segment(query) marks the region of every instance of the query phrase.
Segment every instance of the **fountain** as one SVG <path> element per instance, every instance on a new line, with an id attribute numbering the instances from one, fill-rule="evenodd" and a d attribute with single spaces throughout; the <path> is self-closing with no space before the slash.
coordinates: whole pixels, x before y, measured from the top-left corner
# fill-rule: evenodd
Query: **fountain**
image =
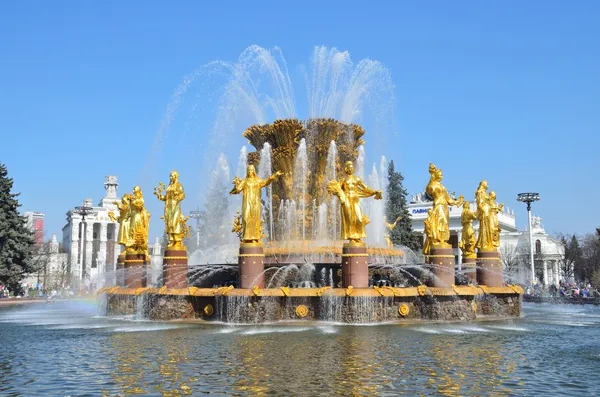
<path id="1" fill-rule="evenodd" d="M 381 200 L 366 200 L 369 214 L 361 215 L 358 197 L 381 199 L 386 185 L 383 175 L 386 161 L 383 157 L 379 169 L 375 164 L 368 178 L 369 188 L 354 171 L 354 163 L 359 161 L 365 131 L 359 126 L 330 119 L 288 119 L 250 127 L 243 133 L 257 151 L 249 152 L 242 148 L 232 194 L 243 194 L 243 199 L 234 202 L 241 207 L 233 227 L 240 240 L 239 253 L 235 255 L 233 244 L 220 245 L 234 257 L 226 263 L 197 264 L 188 268 L 188 259 L 180 241 L 189 229 L 176 207 L 183 198 L 172 193 L 177 189 L 184 190 L 177 182 L 177 172 L 172 172 L 170 188 L 161 184 L 156 190 L 157 197 L 165 202 L 165 220 L 170 243 L 164 257 L 162 288 L 146 288 L 140 268 L 125 268 L 125 280 L 135 280 L 131 286 L 125 281 L 119 286 L 105 288 L 107 313 L 114 315 L 134 314 L 157 320 L 192 318 L 232 322 L 255 323 L 283 320 L 324 320 L 353 323 L 386 321 L 427 320 L 472 320 L 482 315 L 503 317 L 520 315 L 520 287 L 502 284 L 501 272 L 493 271 L 495 238 L 492 231 L 482 247 L 477 273 L 469 272 L 470 284 L 460 285 L 454 271 L 454 257 L 450 258 L 445 237 L 444 205 L 462 205 L 462 195 L 458 200 L 450 199 L 441 183 L 441 170 L 430 165 L 431 178 L 427 188 L 434 199 L 434 210 L 430 213 L 427 255 L 428 263 L 423 265 L 407 262 L 408 250 L 385 243 L 384 206 Z M 489 206 L 490 199 L 480 187 L 478 191 L 480 204 Z M 464 243 L 465 257 L 473 258 L 473 247 Z M 229 170 L 221 157 L 219 169 Z M 261 189 L 266 189 L 266 198 L 261 201 Z M 240 176 L 242 166 L 247 168 L 245 177 Z M 188 272 L 187 279 L 182 278 L 182 269 Z M 493 213 L 496 203 L 486 211 Z M 475 285 L 478 280 L 489 285 Z"/>
<path id="2" fill-rule="evenodd" d="M 134 314 L 143 308 L 145 318 L 163 320 L 187 318 L 254 323 L 284 320 L 322 320 L 346 322 L 367 322 L 421 320 L 472 320 L 480 316 L 519 316 L 521 312 L 521 288 L 504 284 L 495 246 L 490 237 L 474 249 L 464 248 L 463 253 L 470 270 L 468 279 L 454 271 L 454 255 L 443 232 L 447 206 L 462 204 L 448 199 L 436 167 L 429 169 L 432 177 L 426 189 L 436 203 L 431 216 L 425 264 L 410 249 L 393 245 L 387 232 L 396 226 L 385 221 L 385 199 L 387 159 L 382 157 L 380 163 L 367 168 L 363 127 L 356 122 L 366 101 L 392 86 L 387 70 L 376 61 L 361 61 L 354 70 L 347 53 L 320 47 L 315 50 L 309 97 L 309 119 L 303 120 L 296 116 L 296 105 L 285 62 L 278 63 L 271 52 L 254 46 L 245 51 L 238 64 L 214 63 L 205 69 L 232 76 L 221 99 L 215 130 L 219 135 L 209 142 L 212 156 L 219 156 L 207 190 L 205 230 L 203 240 L 194 252 L 187 252 L 181 243 L 189 230 L 178 208 L 184 194 L 169 196 L 169 188 L 160 185 L 155 194 L 165 203 L 165 222 L 170 244 L 163 258 L 162 287 L 152 289 L 145 280 L 143 246 L 133 252 L 119 258 L 117 286 L 105 288 L 107 312 L 112 315 Z M 243 146 L 240 151 L 230 200 L 226 194 L 231 174 L 226 154 L 219 154 L 218 145 L 228 145 L 229 131 L 236 126 L 235 113 L 241 109 L 249 110 L 256 122 L 244 125 L 242 135 L 255 150 Z M 187 79 L 179 89 L 166 117 L 170 120 L 183 95 L 202 71 Z M 260 91 L 259 78 L 255 82 L 251 76 L 258 69 L 275 88 L 275 96 Z M 494 212 L 483 192 L 479 199 L 490 215 Z M 388 110 L 388 104 L 371 105 L 375 113 Z"/>

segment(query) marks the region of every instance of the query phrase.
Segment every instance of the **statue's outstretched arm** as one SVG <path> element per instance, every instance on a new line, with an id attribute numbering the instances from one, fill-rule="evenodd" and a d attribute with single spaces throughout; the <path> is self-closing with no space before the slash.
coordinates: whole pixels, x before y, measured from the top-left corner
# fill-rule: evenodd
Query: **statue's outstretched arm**
<path id="1" fill-rule="evenodd" d="M 241 193 L 243 191 L 244 187 L 244 180 L 237 177 L 235 177 L 233 181 L 234 186 L 230 192 L 229 193 L 230 195 L 237 194 Z"/>
<path id="2" fill-rule="evenodd" d="M 278 171 L 276 172 L 266 179 L 262 180 L 261 185 L 261 187 L 265 187 L 267 186 L 277 179 L 278 177 L 283 175 L 283 173 L 282 171 Z"/>
<path id="3" fill-rule="evenodd" d="M 380 190 L 375 190 L 367 186 L 363 181 L 359 179 L 359 181 L 357 185 L 358 189 L 358 193 L 359 197 L 364 198 L 375 196 L 375 199 L 382 199 L 382 191 Z"/>

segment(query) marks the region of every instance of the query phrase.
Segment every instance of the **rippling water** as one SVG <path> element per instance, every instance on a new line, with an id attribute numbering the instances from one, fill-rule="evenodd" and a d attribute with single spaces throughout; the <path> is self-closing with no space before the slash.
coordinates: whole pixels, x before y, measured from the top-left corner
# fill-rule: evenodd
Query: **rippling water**
<path id="1" fill-rule="evenodd" d="M 598 395 L 600 366 L 600 307 L 567 305 L 524 305 L 524 318 L 504 321 L 442 324 L 352 326 L 318 323 L 288 323 L 259 326 L 231 326 L 219 324 L 167 323 L 137 321 L 125 318 L 113 319 L 96 316 L 96 305 L 90 302 L 70 302 L 0 308 L 0 396 L 159 395 L 169 396 L 210 394 L 219 396 L 293 395 L 298 396 L 333 395 L 436 395 L 455 396 L 572 395 Z"/>

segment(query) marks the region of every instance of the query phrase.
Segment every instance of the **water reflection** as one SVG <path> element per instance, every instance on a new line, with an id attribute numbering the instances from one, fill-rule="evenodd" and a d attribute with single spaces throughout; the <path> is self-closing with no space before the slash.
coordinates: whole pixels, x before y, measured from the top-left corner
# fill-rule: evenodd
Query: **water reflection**
<path id="1" fill-rule="evenodd" d="M 514 321 L 462 324 L 347 326 L 328 324 L 277 324 L 258 327 L 139 322 L 99 318 L 86 314 L 75 316 L 70 308 L 57 305 L 39 307 L 36 311 L 0 311 L 0 394 L 36 396 L 59 395 L 96 395 L 117 396 L 140 395 L 173 396 L 207 394 L 233 396 L 292 395 L 296 396 L 333 395 L 356 396 L 378 395 L 485 396 L 595 394 L 599 385 L 593 374 L 600 371 L 600 308 L 573 308 L 537 307 L 528 309 L 528 317 Z"/>

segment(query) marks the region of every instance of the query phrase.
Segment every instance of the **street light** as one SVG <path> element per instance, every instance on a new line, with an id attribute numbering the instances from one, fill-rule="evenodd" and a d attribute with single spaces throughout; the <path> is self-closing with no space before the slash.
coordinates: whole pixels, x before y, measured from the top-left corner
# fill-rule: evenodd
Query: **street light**
<path id="1" fill-rule="evenodd" d="M 533 245 L 532 226 L 531 217 L 531 203 L 539 200 L 540 198 L 539 193 L 518 193 L 517 201 L 523 202 L 527 204 L 528 218 L 529 230 L 530 250 L 531 272 L 531 279 L 532 283 L 535 282 L 535 273 L 534 264 Z"/>
<path id="2" fill-rule="evenodd" d="M 85 199 L 82 206 L 77 206 L 72 212 L 82 216 L 82 225 L 84 228 L 82 234 L 82 238 L 81 261 L 81 267 L 82 271 L 81 274 L 82 280 L 84 277 L 84 272 L 85 268 L 84 259 L 84 254 L 86 239 L 85 217 L 89 215 L 95 213 L 93 208 L 91 199 Z"/>
<path id="3" fill-rule="evenodd" d="M 191 211 L 190 213 L 190 217 L 196 220 L 196 249 L 200 249 L 200 226 L 201 220 L 205 215 L 205 211 L 200 211 L 199 207 L 197 211 Z"/>

